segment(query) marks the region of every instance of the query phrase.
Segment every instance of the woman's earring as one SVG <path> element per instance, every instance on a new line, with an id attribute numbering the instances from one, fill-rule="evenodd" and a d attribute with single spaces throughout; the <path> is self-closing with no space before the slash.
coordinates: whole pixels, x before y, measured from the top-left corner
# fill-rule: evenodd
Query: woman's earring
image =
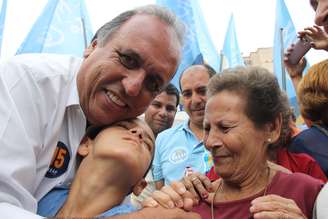
<path id="1" fill-rule="evenodd" d="M 268 143 L 271 143 L 272 139 L 270 138 L 267 139 Z"/>

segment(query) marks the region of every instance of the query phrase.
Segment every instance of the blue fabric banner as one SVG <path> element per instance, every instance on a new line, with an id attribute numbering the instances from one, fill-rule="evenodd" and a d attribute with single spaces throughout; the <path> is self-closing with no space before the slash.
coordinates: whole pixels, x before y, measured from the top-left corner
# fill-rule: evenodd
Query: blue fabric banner
<path id="1" fill-rule="evenodd" d="M 0 55 L 1 57 L 1 52 L 2 46 L 3 36 L 5 24 L 6 13 L 7 7 L 7 0 L 3 0 L 2 2 L 0 14 Z"/>
<path id="2" fill-rule="evenodd" d="M 222 69 L 234 67 L 239 66 L 245 66 L 244 61 L 241 55 L 238 43 L 235 25 L 233 14 L 231 14 L 228 26 L 225 37 L 223 48 L 221 52 L 222 52 L 222 65 L 221 63 Z"/>
<path id="3" fill-rule="evenodd" d="M 175 76 L 171 82 L 177 87 L 179 87 L 179 78 L 182 72 L 188 67 L 193 64 L 206 62 L 207 63 L 217 70 L 219 69 L 219 56 L 216 50 L 214 45 L 211 40 L 199 5 L 197 0 L 156 0 L 157 4 L 167 7 L 171 10 L 185 23 L 187 30 L 186 32 L 185 45 L 183 49 L 183 54 L 181 62 L 179 67 Z"/>
<path id="4" fill-rule="evenodd" d="M 283 66 L 281 50 L 285 51 L 289 46 L 297 40 L 297 33 L 295 27 L 293 23 L 287 7 L 284 0 L 277 0 L 276 5 L 276 20 L 275 27 L 273 55 L 274 67 L 274 72 L 279 82 L 281 88 L 286 87 L 286 92 L 289 98 L 291 105 L 294 107 L 296 115 L 299 115 L 299 111 L 296 98 L 296 93 L 291 80 L 287 72 L 288 71 L 283 71 L 284 66 Z M 306 72 L 309 65 L 308 64 L 304 72 Z M 285 85 L 282 85 L 285 77 Z M 283 72 L 285 75 L 283 78 Z"/>
<path id="5" fill-rule="evenodd" d="M 16 54 L 27 53 L 46 53 L 69 54 L 80 56 L 82 56 L 86 45 L 84 44 L 89 43 L 93 35 L 91 25 L 86 8 L 84 0 L 49 0 L 42 13 L 39 17 L 26 38 L 16 53 Z"/>

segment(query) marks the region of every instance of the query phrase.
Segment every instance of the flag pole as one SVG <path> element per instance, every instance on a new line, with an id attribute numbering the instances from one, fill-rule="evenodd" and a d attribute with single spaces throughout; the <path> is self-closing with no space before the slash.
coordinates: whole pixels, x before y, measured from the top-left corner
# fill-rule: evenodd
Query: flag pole
<path id="1" fill-rule="evenodd" d="M 223 68 L 223 61 L 224 55 L 222 49 L 220 52 L 220 61 L 219 72 L 222 72 Z"/>
<path id="2" fill-rule="evenodd" d="M 0 13 L 0 55 L 1 57 L 2 45 L 4 30 L 6 16 L 7 4 L 7 0 L 3 0 L 2 3 L 2 5 Z"/>
<path id="3" fill-rule="evenodd" d="M 284 64 L 284 49 L 283 32 L 283 28 L 280 28 L 280 40 L 281 44 L 280 42 L 281 48 L 280 47 L 281 59 L 281 64 L 282 80 L 282 87 L 285 92 L 286 92 L 286 74 Z"/>
<path id="4" fill-rule="evenodd" d="M 85 23 L 84 18 L 81 17 L 81 22 L 83 34 L 84 44 L 84 45 L 85 50 L 88 46 L 87 38 L 86 33 Z"/>

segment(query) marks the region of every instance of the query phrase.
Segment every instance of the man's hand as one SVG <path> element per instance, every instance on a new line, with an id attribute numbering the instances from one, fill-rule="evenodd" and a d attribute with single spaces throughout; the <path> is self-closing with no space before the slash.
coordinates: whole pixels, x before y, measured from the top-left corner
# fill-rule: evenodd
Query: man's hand
<path id="1" fill-rule="evenodd" d="M 196 213 L 189 212 L 185 212 L 184 210 L 177 208 L 172 209 L 168 209 L 161 207 L 158 207 L 154 208 L 144 208 L 139 211 L 129 214 L 115 217 L 111 217 L 109 218 L 116 219 L 201 219 L 200 215 Z"/>

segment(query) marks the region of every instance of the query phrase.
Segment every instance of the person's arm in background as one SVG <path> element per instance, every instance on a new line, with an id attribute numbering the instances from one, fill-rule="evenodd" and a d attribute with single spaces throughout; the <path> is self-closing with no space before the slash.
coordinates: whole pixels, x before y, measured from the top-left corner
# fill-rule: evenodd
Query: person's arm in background
<path id="1" fill-rule="evenodd" d="M 302 38 L 306 36 L 311 42 L 311 47 L 318 50 L 324 50 L 328 51 L 328 33 L 327 33 L 320 27 L 316 25 L 312 26 L 314 27 L 307 27 L 302 31 L 298 32 L 299 36 L 297 37 Z M 305 68 L 306 64 L 306 59 L 303 57 L 300 61 L 300 62 L 294 65 L 293 65 L 288 62 L 288 58 L 294 48 L 294 44 L 292 44 L 286 51 L 284 55 L 284 63 L 288 73 L 293 83 L 295 90 L 297 90 L 297 87 L 302 78 L 303 72 Z"/>
<path id="2" fill-rule="evenodd" d="M 40 111 L 41 106 L 36 103 L 40 98 L 35 91 L 35 86 L 37 86 L 33 77 L 24 70 L 26 66 L 9 64 L 0 64 L 0 97 L 1 101 L 0 108 L 0 218 L 23 219 L 32 219 L 42 218 L 35 214 L 37 207 L 37 201 L 33 195 L 38 185 L 37 170 L 38 153 L 41 151 L 41 138 L 42 128 L 40 122 L 42 115 Z"/>
<path id="3" fill-rule="evenodd" d="M 289 75 L 292 81 L 295 91 L 297 91 L 297 89 L 298 85 L 302 78 L 303 72 L 305 68 L 307 60 L 303 57 L 300 61 L 300 62 L 295 65 L 290 64 L 288 61 L 288 57 L 293 49 L 294 49 L 294 45 L 292 44 L 287 50 L 285 54 L 284 55 L 284 64 Z"/>
<path id="4" fill-rule="evenodd" d="M 320 27 L 316 25 L 312 26 L 314 27 L 307 27 L 302 31 L 298 32 L 300 38 L 301 37 L 307 36 L 311 41 L 311 47 L 318 50 L 324 50 L 328 51 L 328 33 L 327 33 Z"/>

